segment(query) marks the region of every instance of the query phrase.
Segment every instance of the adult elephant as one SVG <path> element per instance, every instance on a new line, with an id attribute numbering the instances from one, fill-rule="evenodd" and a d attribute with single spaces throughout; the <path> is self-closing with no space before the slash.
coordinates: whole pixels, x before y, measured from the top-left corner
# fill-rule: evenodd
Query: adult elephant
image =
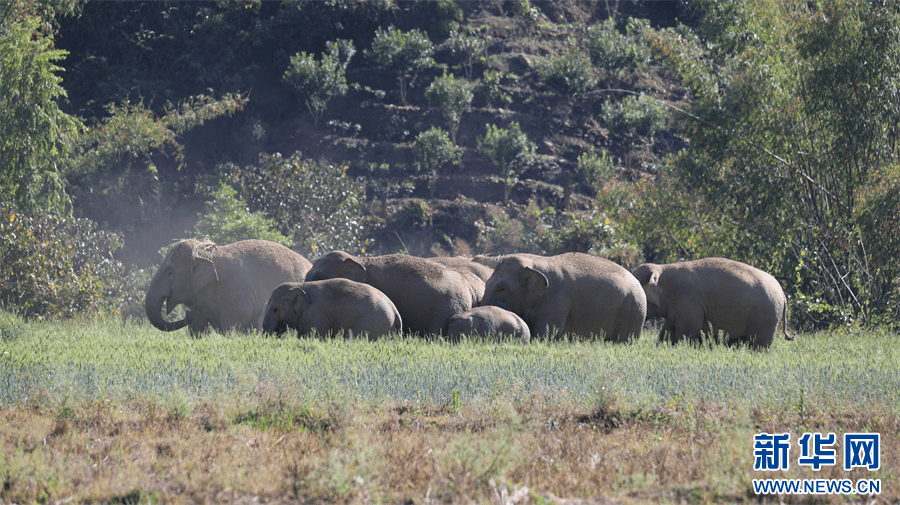
<path id="1" fill-rule="evenodd" d="M 502 336 L 512 337 L 525 344 L 530 342 L 531 336 L 528 326 L 519 316 L 512 312 L 497 306 L 477 306 L 467 312 L 455 315 L 449 322 L 447 334 L 450 340 L 459 341 L 463 335 L 497 339 Z"/>
<path id="2" fill-rule="evenodd" d="M 461 275 L 472 288 L 476 295 L 476 299 L 475 304 L 480 303 L 484 293 L 485 283 L 493 273 L 493 269 L 489 267 L 475 262 L 470 258 L 460 256 L 455 257 L 432 257 L 427 259 L 443 265 L 452 269 Z"/>
<path id="3" fill-rule="evenodd" d="M 343 251 L 333 251 L 315 261 L 306 276 L 306 282 L 335 278 L 343 278 L 371 285 L 386 294 L 396 306 L 401 316 L 405 330 L 409 333 L 432 334 L 443 334 L 452 315 L 470 310 L 476 302 L 477 296 L 470 283 L 457 272 L 445 266 L 424 258 L 396 254 L 373 257 L 355 257 Z"/>
<path id="4" fill-rule="evenodd" d="M 482 305 L 497 305 L 516 313 L 528 324 L 532 337 L 561 337 L 566 333 L 586 336 L 601 336 L 609 341 L 622 342 L 639 336 L 646 313 L 646 299 L 639 283 L 628 271 L 611 261 L 581 253 L 567 253 L 550 257 L 527 254 L 515 254 L 503 257 L 486 284 Z"/>
<path id="5" fill-rule="evenodd" d="M 365 335 L 372 341 L 392 332 L 402 332 L 402 319 L 397 309 L 387 296 L 372 286 L 345 279 L 329 279 L 309 282 L 291 282 L 282 284 L 273 291 L 266 307 L 262 328 L 264 332 L 282 334 L 289 327 L 297 330 L 299 336 L 316 332 L 323 335 L 344 331 L 350 337 Z"/>
<path id="6" fill-rule="evenodd" d="M 246 332 L 261 327 L 265 306 L 273 290 L 282 282 L 301 281 L 312 265 L 306 258 L 284 246 L 264 240 L 247 240 L 221 246 L 209 241 L 202 242 L 190 239 L 178 242 L 171 247 L 152 279 L 145 298 L 145 310 L 150 323 L 162 331 L 174 331 L 189 325 L 192 335 L 211 327 L 220 332 L 235 329 Z M 164 302 L 168 314 L 180 303 L 189 310 L 184 320 L 167 322 L 160 313 Z"/>
<path id="7" fill-rule="evenodd" d="M 715 336 L 721 331 L 728 335 L 728 344 L 745 343 L 757 349 L 770 347 L 780 321 L 785 320 L 784 334 L 785 340 L 792 340 L 786 332 L 786 298 L 778 281 L 766 272 L 741 262 L 723 258 L 708 258 L 671 264 L 643 264 L 632 272 L 645 290 L 648 303 L 648 317 L 663 317 L 665 322 L 658 339 L 675 343 L 687 337 L 691 342 L 701 342 L 702 332 L 710 330 Z"/>

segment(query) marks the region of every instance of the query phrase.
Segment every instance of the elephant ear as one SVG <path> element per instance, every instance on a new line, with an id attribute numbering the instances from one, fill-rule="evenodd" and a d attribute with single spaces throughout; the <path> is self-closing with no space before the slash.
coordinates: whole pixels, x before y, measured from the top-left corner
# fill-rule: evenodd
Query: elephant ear
<path id="1" fill-rule="evenodd" d="M 533 290 L 541 290 L 545 289 L 549 286 L 549 282 L 545 274 L 537 270 L 530 267 L 524 267 L 521 275 L 520 276 L 520 280 L 522 287 L 530 291 Z"/>
<path id="2" fill-rule="evenodd" d="M 659 285 L 659 272 L 654 271 L 651 275 L 649 281 L 643 286 L 647 299 L 648 304 L 652 304 L 658 307 L 661 307 L 662 289 Z"/>
<path id="3" fill-rule="evenodd" d="M 308 294 L 304 289 L 297 287 L 292 290 L 294 298 L 293 301 L 293 309 L 296 315 L 300 315 L 312 302 L 312 301 Z"/>
<path id="4" fill-rule="evenodd" d="M 193 260 L 191 275 L 191 288 L 193 294 L 197 294 L 212 283 L 219 281 L 219 277 L 214 263 L 210 260 L 198 257 Z"/>
<path id="5" fill-rule="evenodd" d="M 368 283 L 369 280 L 368 273 L 365 266 L 354 258 L 348 257 L 343 260 L 342 267 L 342 277 L 351 280 L 362 283 Z"/>

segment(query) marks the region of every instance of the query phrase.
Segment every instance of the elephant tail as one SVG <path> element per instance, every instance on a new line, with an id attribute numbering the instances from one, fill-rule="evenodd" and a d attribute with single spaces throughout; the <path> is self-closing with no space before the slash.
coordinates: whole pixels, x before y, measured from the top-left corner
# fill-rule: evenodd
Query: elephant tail
<path id="1" fill-rule="evenodd" d="M 787 331 L 787 302 L 785 301 L 782 311 L 782 327 L 785 341 L 793 341 L 795 338 L 789 335 Z"/>

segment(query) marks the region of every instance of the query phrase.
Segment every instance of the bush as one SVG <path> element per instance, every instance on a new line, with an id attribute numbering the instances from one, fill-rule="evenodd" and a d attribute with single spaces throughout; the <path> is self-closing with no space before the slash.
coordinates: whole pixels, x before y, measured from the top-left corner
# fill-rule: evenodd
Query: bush
<path id="1" fill-rule="evenodd" d="M 436 187 L 438 169 L 444 164 L 448 163 L 459 164 L 461 155 L 445 130 L 435 127 L 433 127 L 428 130 L 419 134 L 416 139 L 415 145 L 413 149 L 417 163 L 421 167 L 431 172 L 432 179 L 431 196 L 433 197 Z"/>
<path id="2" fill-rule="evenodd" d="M 476 30 L 471 27 L 467 26 L 464 32 L 455 31 L 450 32 L 447 42 L 452 56 L 461 62 L 453 68 L 463 68 L 468 80 L 472 78 L 472 69 L 476 61 L 483 57 L 487 48 L 487 40 L 483 37 L 478 35 Z"/>
<path id="3" fill-rule="evenodd" d="M 249 212 L 246 203 L 237 196 L 237 192 L 230 186 L 226 184 L 220 184 L 219 188 L 214 192 L 212 201 L 208 205 L 209 211 L 197 223 L 195 228 L 200 237 L 207 237 L 218 244 L 224 245 L 242 240 L 253 239 L 266 240 L 288 246 L 292 245 L 290 240 L 276 230 L 278 224 L 261 212 Z"/>
<path id="4" fill-rule="evenodd" d="M 290 65 L 283 75 L 283 80 L 287 83 L 302 97 L 314 120 L 314 127 L 317 128 L 318 121 L 332 98 L 345 95 L 348 89 L 345 73 L 350 60 L 356 51 L 351 41 L 343 40 L 327 42 L 327 52 L 323 53 L 320 60 L 316 61 L 313 55 L 302 52 L 294 55 L 290 60 Z"/>
<path id="5" fill-rule="evenodd" d="M 374 60 L 376 65 L 387 70 L 397 76 L 400 87 L 401 100 L 405 105 L 407 96 L 407 88 L 412 85 L 420 72 L 437 65 L 433 59 L 434 46 L 425 33 L 415 29 L 404 33 L 392 26 L 386 30 L 377 29 L 371 48 L 366 51 L 366 55 Z"/>
<path id="6" fill-rule="evenodd" d="M 587 58 L 582 53 L 575 42 L 570 39 L 569 47 L 563 55 L 556 57 L 552 57 L 537 68 L 538 75 L 540 80 L 557 92 L 571 97 L 584 93 L 596 86 L 597 82 L 593 74 L 593 70 Z"/>
<path id="7" fill-rule="evenodd" d="M 123 265 L 111 255 L 123 245 L 118 235 L 96 230 L 96 224 L 87 219 L 65 218 L 39 211 L 30 216 L 23 215 L 15 205 L 0 202 L 0 306 L 28 317 L 44 319 L 87 317 L 118 312 L 124 304 L 143 300 L 144 282 L 134 273 L 126 277 Z"/>
<path id="8" fill-rule="evenodd" d="M 495 125 L 486 125 L 487 129 L 485 136 L 477 140 L 478 150 L 488 155 L 500 171 L 505 184 L 502 202 L 507 203 L 510 189 L 518 180 L 518 175 L 533 161 L 536 147 L 521 130 L 517 122 L 512 122 L 509 129 L 500 128 Z"/>
<path id="9" fill-rule="evenodd" d="M 426 90 L 425 95 L 429 105 L 439 107 L 443 110 L 444 116 L 447 120 L 451 140 L 456 144 L 456 136 L 463 112 L 468 108 L 474 97 L 474 84 L 464 79 L 458 78 L 445 72 L 442 77 L 437 78 Z"/>
<path id="10" fill-rule="evenodd" d="M 603 22 L 592 26 L 588 30 L 588 37 L 587 46 L 591 62 L 596 67 L 612 74 L 619 74 L 624 68 L 635 67 L 641 68 L 650 62 L 650 51 L 648 47 L 635 39 L 636 33 L 646 28 L 648 24 L 646 20 L 631 19 L 628 23 L 628 35 L 623 35 L 616 29 L 614 19 L 610 18 Z"/>
<path id="11" fill-rule="evenodd" d="M 657 101 L 645 95 L 639 96 L 628 96 L 619 103 L 606 102 L 600 115 L 601 123 L 612 132 L 618 134 L 634 134 L 646 136 L 652 136 L 667 127 L 668 111 L 666 107 Z"/>
<path id="12" fill-rule="evenodd" d="M 262 155 L 258 164 L 241 168 L 231 163 L 219 166 L 224 181 L 237 189 L 239 197 L 246 201 L 252 210 L 263 211 L 278 224 L 278 231 L 292 238 L 294 248 L 313 258 L 335 249 L 342 249 L 354 254 L 364 253 L 370 242 L 366 237 L 379 223 L 368 213 L 363 203 L 365 199 L 365 184 L 363 180 L 347 177 L 347 166 L 320 165 L 304 157 L 298 152 L 285 159 L 280 154 Z"/>

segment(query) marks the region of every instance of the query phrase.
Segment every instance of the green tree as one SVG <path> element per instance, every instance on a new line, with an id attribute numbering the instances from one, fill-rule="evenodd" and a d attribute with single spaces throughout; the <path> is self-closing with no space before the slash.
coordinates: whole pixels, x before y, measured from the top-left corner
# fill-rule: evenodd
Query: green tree
<path id="1" fill-rule="evenodd" d="M 691 138 L 690 146 L 661 178 L 668 186 L 656 198 L 658 213 L 647 216 L 667 231 L 657 235 L 660 254 L 671 255 L 676 250 L 687 256 L 726 255 L 770 270 L 785 284 L 804 323 L 822 325 L 874 320 L 896 310 L 900 273 L 897 263 L 869 253 L 897 243 L 897 212 L 886 212 L 887 196 L 900 190 L 896 176 L 898 164 L 897 128 L 900 116 L 900 3 L 850 0 L 810 3 L 771 0 L 745 3 L 709 0 L 699 3 L 704 13 L 700 27 L 704 42 L 680 29 L 646 34 L 658 56 L 676 70 L 694 95 L 690 119 L 682 122 L 683 131 Z M 883 233 L 874 233 L 876 221 L 884 221 Z M 690 201 L 680 196 L 689 191 Z"/>
<path id="2" fill-rule="evenodd" d="M 477 30 L 470 26 L 466 26 L 463 31 L 454 30 L 450 32 L 449 36 L 446 42 L 450 50 L 451 55 L 461 63 L 453 68 L 461 68 L 465 71 L 466 78 L 471 80 L 473 67 L 478 60 L 483 57 L 487 48 L 487 40 L 479 34 Z"/>
<path id="3" fill-rule="evenodd" d="M 508 199 L 511 188 L 518 181 L 518 177 L 524 169 L 533 162 L 536 149 L 536 145 L 528 140 L 526 135 L 522 132 L 517 122 L 512 122 L 508 130 L 494 125 L 486 125 L 487 130 L 485 136 L 477 140 L 478 150 L 488 155 L 500 171 L 504 182 L 503 202 L 508 204 Z"/>
<path id="4" fill-rule="evenodd" d="M 314 127 L 317 128 L 319 119 L 326 109 L 328 104 L 334 97 L 345 95 L 348 89 L 346 78 L 346 69 L 350 60 L 356 51 L 351 41 L 345 40 L 336 40 L 328 43 L 326 53 L 322 53 L 320 61 L 316 61 L 313 55 L 303 52 L 295 54 L 290 61 L 290 65 L 283 75 L 283 80 L 288 84 L 301 96 L 314 119 Z"/>
<path id="5" fill-rule="evenodd" d="M 370 215 L 364 204 L 366 187 L 364 181 L 346 176 L 347 166 L 319 165 L 297 153 L 285 159 L 279 154 L 261 155 L 258 164 L 242 167 L 229 163 L 219 166 L 218 171 L 223 174 L 223 181 L 235 187 L 240 198 L 247 203 L 250 209 L 263 212 L 277 223 L 279 232 L 292 238 L 293 247 L 312 257 L 317 257 L 335 249 L 341 249 L 355 254 L 364 253 L 371 245 L 367 236 L 380 222 Z"/>
<path id="6" fill-rule="evenodd" d="M 67 96 L 57 72 L 63 70 L 55 63 L 65 58 L 67 52 L 54 48 L 53 27 L 54 6 L 62 14 L 71 12 L 75 2 L 42 2 L 22 0 L 9 0 L 0 4 L 0 199 L 14 203 L 22 212 L 30 213 L 39 208 L 71 212 L 71 203 L 65 191 L 65 167 L 63 162 L 72 150 L 73 140 L 81 129 L 81 120 L 61 112 L 56 100 Z"/>
<path id="7" fill-rule="evenodd" d="M 213 194 L 213 199 L 208 206 L 208 212 L 200 218 L 195 227 L 199 237 L 207 237 L 214 242 L 224 245 L 242 240 L 255 239 L 266 240 L 287 246 L 291 246 L 291 241 L 276 230 L 277 224 L 262 212 L 250 212 L 247 208 L 245 202 L 237 196 L 237 192 L 230 186 L 226 184 L 221 184 Z"/>
<path id="8" fill-rule="evenodd" d="M 446 163 L 458 164 L 460 160 L 460 154 L 451 140 L 447 132 L 437 127 L 433 127 L 418 135 L 413 149 L 416 160 L 419 166 L 424 168 L 430 172 L 432 180 L 431 187 L 431 196 L 433 197 L 436 189 L 438 174 L 438 169 Z"/>
<path id="9" fill-rule="evenodd" d="M 456 143 L 456 136 L 463 113 L 470 105 L 474 97 L 474 84 L 466 80 L 445 72 L 442 77 L 435 79 L 425 92 L 426 99 L 431 106 L 440 107 L 447 121 L 451 140 Z"/>
<path id="10" fill-rule="evenodd" d="M 422 31 L 414 29 L 404 33 L 392 26 L 386 30 L 378 28 L 371 46 L 366 53 L 376 64 L 395 75 L 399 81 L 401 98 L 402 103 L 406 104 L 408 87 L 412 85 L 420 72 L 437 65 L 433 58 L 434 48 L 433 44 Z"/>

